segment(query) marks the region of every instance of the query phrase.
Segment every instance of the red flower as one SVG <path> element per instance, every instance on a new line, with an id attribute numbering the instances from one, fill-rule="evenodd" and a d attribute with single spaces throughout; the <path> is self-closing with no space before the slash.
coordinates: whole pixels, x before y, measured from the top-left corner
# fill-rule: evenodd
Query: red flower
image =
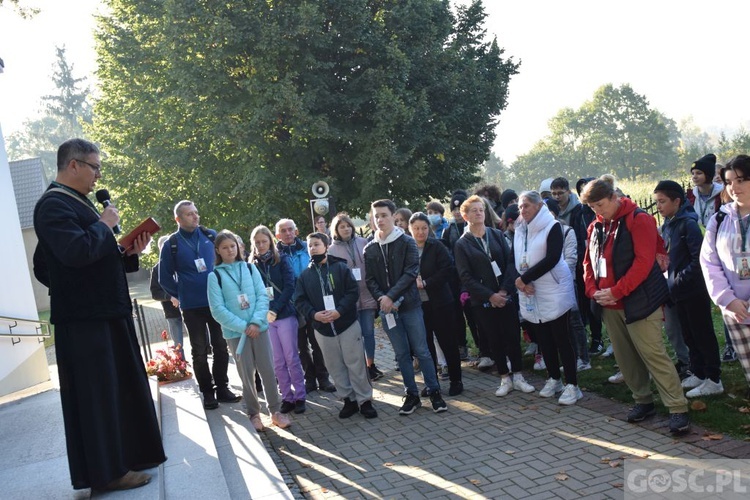
<path id="1" fill-rule="evenodd" d="M 161 338 L 166 341 L 168 339 L 168 335 L 166 330 L 163 330 L 161 334 Z"/>

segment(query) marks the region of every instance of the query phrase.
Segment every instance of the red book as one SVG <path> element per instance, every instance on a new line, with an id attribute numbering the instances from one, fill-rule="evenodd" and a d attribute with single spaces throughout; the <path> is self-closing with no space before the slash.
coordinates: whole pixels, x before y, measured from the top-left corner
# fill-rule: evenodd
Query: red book
<path id="1" fill-rule="evenodd" d="M 119 240 L 119 244 L 127 251 L 133 247 L 134 241 L 137 237 L 143 233 L 148 233 L 152 235 L 159 231 L 161 227 L 156 220 L 151 217 L 148 217 L 134 229 Z"/>

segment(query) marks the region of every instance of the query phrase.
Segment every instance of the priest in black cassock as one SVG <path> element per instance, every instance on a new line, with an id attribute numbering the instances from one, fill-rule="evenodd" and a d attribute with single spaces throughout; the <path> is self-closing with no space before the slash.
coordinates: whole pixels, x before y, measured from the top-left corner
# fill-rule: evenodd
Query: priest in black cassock
<path id="1" fill-rule="evenodd" d="M 34 213 L 34 226 L 39 241 L 34 257 L 34 275 L 51 290 L 51 321 L 55 326 L 55 340 L 68 458 L 72 484 L 75 489 L 119 490 L 138 487 L 150 482 L 151 476 L 141 471 L 158 465 L 166 460 L 144 365 L 140 357 L 132 313 L 126 274 L 138 269 L 138 255 L 148 243 L 151 235 L 143 234 L 136 239 L 134 247 L 126 252 L 117 244 L 113 231 L 119 220 L 117 209 L 110 205 L 100 213 L 87 197 L 101 177 L 99 149 L 93 143 L 80 139 L 72 139 L 59 146 L 57 160 L 57 176 L 37 203 Z"/>

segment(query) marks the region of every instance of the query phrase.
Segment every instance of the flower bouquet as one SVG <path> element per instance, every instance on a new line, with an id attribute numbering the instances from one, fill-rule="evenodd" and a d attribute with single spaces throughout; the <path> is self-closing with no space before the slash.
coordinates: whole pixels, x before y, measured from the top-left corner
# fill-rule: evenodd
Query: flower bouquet
<path id="1" fill-rule="evenodd" d="M 146 365 L 146 370 L 149 375 L 155 375 L 160 383 L 170 383 L 188 378 L 192 375 L 188 370 L 189 363 L 186 362 L 182 356 L 181 345 L 168 346 L 164 349 L 157 349 L 156 354 Z M 162 338 L 166 340 L 167 332 L 162 331 Z"/>

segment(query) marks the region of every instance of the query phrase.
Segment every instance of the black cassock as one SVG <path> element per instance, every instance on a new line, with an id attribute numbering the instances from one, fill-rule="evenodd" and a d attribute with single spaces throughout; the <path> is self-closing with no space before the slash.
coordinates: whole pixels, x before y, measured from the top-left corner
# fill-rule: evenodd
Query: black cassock
<path id="1" fill-rule="evenodd" d="M 143 361 L 140 357 L 125 272 L 138 270 L 138 257 L 122 257 L 111 229 L 99 221 L 96 209 L 86 197 L 62 185 L 53 183 L 34 208 L 34 225 L 39 241 L 34 257 L 34 273 L 38 280 L 51 288 L 51 321 L 55 326 L 55 342 L 71 481 L 74 488 L 102 488 L 128 471 L 152 467 L 166 460 Z"/>

